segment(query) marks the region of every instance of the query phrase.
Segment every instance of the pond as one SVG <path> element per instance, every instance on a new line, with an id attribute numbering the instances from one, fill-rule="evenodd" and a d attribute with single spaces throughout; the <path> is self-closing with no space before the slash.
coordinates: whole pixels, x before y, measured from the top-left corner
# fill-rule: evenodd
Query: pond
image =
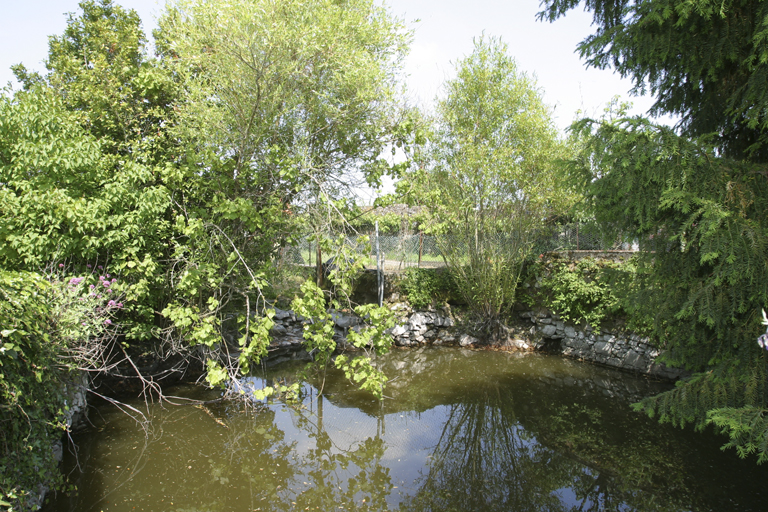
<path id="1" fill-rule="evenodd" d="M 308 379 L 301 402 L 250 406 L 234 402 L 213 402 L 202 405 L 145 404 L 140 400 L 129 403 L 152 419 L 146 432 L 127 415 L 106 404 L 91 411 L 92 426 L 74 436 L 79 453 L 67 453 L 64 464 L 79 492 L 67 496 L 60 493 L 42 510 L 52 511 L 291 511 L 295 510 L 424 511 L 559 511 L 588 510 L 645 511 L 768 510 L 768 468 L 719 449 L 725 438 L 662 425 L 630 409 L 629 403 L 669 388 L 670 384 L 556 356 L 432 347 L 394 351 L 381 359 L 390 381 L 381 402 L 359 392 L 336 372 Z M 178 386 L 168 394 L 211 401 L 218 393 L 193 386 Z M 253 379 L 258 382 L 295 379 L 297 367 L 281 366 Z"/>

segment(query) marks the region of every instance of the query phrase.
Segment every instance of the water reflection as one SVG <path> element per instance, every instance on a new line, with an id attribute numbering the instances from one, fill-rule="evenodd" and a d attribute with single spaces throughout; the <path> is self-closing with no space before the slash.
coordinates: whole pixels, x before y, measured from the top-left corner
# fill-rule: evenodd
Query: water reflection
<path id="1" fill-rule="evenodd" d="M 306 397 L 300 405 L 279 404 L 256 409 L 233 403 L 178 407 L 149 406 L 153 429 L 147 436 L 124 416 L 108 408 L 100 409 L 92 430 L 80 436 L 79 471 L 72 456 L 67 461 L 80 494 L 59 498 L 44 509 L 50 511 L 109 511 L 160 510 L 189 511 L 270 510 L 460 511 L 685 510 L 766 510 L 768 502 L 763 486 L 768 470 L 718 450 L 722 439 L 663 427 L 628 409 L 628 403 L 666 386 L 632 376 L 554 357 L 433 349 L 396 352 L 385 360 L 385 372 L 390 376 L 389 399 L 379 403 L 346 383 L 340 375 L 330 375 L 323 383 L 325 394 L 316 395 L 321 382 L 305 387 Z M 214 396 L 195 387 L 176 390 L 205 399 Z M 294 378 L 286 367 L 268 378 Z"/>

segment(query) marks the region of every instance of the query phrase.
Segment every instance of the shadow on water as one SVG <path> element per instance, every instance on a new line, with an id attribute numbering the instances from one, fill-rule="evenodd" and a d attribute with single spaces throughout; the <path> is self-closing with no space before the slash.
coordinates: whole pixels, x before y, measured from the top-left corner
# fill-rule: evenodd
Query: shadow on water
<path id="1" fill-rule="evenodd" d="M 147 434 L 123 414 L 103 406 L 95 410 L 93 427 L 75 438 L 79 446 L 78 462 L 70 453 L 65 462 L 80 493 L 56 496 L 44 511 L 278 511 L 289 510 L 442 511 L 599 511 L 768 510 L 767 469 L 718 450 L 724 439 L 663 426 L 630 410 L 627 404 L 667 388 L 667 384 L 557 357 L 430 348 L 395 352 L 381 360 L 390 381 L 383 403 L 357 391 L 337 373 L 307 385 L 302 403 L 249 407 L 231 402 L 194 406 L 148 406 L 153 425 Z M 174 390 L 175 394 L 210 400 L 213 392 L 189 386 Z M 283 367 L 261 378 L 295 378 L 294 368 Z M 321 384 L 325 394 L 316 395 Z"/>

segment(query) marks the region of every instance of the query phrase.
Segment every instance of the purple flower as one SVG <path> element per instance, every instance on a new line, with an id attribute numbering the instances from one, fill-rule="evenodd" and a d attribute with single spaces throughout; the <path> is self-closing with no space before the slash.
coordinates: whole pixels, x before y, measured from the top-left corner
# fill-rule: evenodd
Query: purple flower
<path id="1" fill-rule="evenodd" d="M 87 268 L 90 268 L 88 269 L 92 268 L 92 265 L 91 264 L 87 264 Z"/>
<path id="2" fill-rule="evenodd" d="M 94 283 L 93 285 L 92 283 L 89 287 L 90 289 L 94 289 L 95 287 Z"/>
<path id="3" fill-rule="evenodd" d="M 99 265 L 97 268 L 100 270 L 103 270 L 103 266 Z"/>
<path id="4" fill-rule="evenodd" d="M 112 284 L 116 283 L 117 281 L 116 277 L 115 279 L 114 277 L 111 281 Z"/>
<path id="5" fill-rule="evenodd" d="M 123 303 L 119 302 L 116 305 L 117 308 L 121 308 L 123 307 Z"/>
<path id="6" fill-rule="evenodd" d="M 105 288 L 109 288 L 110 284 L 108 281 L 103 281 L 102 283 Z"/>
<path id="7" fill-rule="evenodd" d="M 58 265 L 60 269 L 61 268 L 64 268 L 65 265 L 62 263 Z"/>
<path id="8" fill-rule="evenodd" d="M 83 322 L 83 325 L 85 325 L 85 322 Z"/>
<path id="9" fill-rule="evenodd" d="M 106 274 L 106 278 L 110 278 L 111 277 L 110 274 Z"/>
<path id="10" fill-rule="evenodd" d="M 111 325 L 112 323 L 110 319 L 106 319 L 104 322 L 105 325 Z"/>
<path id="11" fill-rule="evenodd" d="M 108 307 L 112 307 L 116 306 L 116 302 L 113 300 L 109 300 L 107 304 Z"/>
<path id="12" fill-rule="evenodd" d="M 78 285 L 85 279 L 81 277 L 74 277 L 72 278 L 71 278 L 68 284 L 69 286 L 73 287 Z"/>

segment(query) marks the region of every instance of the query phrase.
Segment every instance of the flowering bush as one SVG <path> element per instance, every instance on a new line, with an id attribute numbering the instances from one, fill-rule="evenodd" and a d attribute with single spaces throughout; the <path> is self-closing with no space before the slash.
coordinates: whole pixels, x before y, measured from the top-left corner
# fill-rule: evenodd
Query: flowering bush
<path id="1" fill-rule="evenodd" d="M 92 273 L 80 276 L 68 276 L 62 263 L 44 276 L 37 273 L 0 271 L 0 415 L 3 419 L 0 437 L 0 509 L 24 505 L 28 499 L 28 491 L 42 482 L 53 488 L 61 487 L 63 482 L 51 449 L 52 443 L 67 427 L 64 423 L 65 398 L 62 394 L 62 383 L 71 369 L 98 371 L 108 369 L 110 352 L 117 329 L 113 321 L 113 313 L 122 306 L 118 280 L 107 274 L 99 275 Z"/>
<path id="2" fill-rule="evenodd" d="M 84 276 L 72 277 L 68 279 L 60 275 L 53 275 L 51 279 L 55 292 L 52 298 L 56 312 L 56 325 L 59 337 L 69 346 L 75 346 L 87 341 L 95 336 L 102 336 L 109 327 L 113 324 L 112 319 L 115 312 L 123 307 L 121 300 L 122 295 L 117 290 L 118 280 L 108 274 L 98 275 L 92 273 Z"/>

